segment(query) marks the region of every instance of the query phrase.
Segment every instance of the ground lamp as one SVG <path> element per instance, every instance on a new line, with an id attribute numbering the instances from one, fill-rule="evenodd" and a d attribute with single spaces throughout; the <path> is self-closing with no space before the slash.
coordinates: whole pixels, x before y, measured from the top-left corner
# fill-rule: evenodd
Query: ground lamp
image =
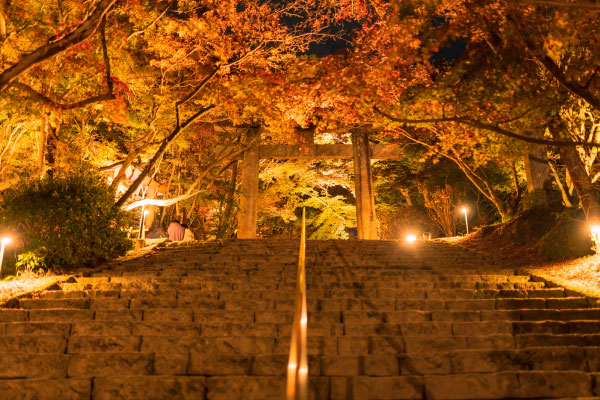
<path id="1" fill-rule="evenodd" d="M 2 270 L 2 265 L 5 248 L 5 247 L 9 242 L 10 244 L 10 238 L 6 237 L 5 237 L 1 239 L 0 252 L 0 275 Z"/>
<path id="2" fill-rule="evenodd" d="M 600 254 L 600 249 L 599 245 L 600 239 L 600 225 L 593 225 L 591 228 L 591 232 L 592 240 L 594 241 L 595 249 L 597 254 Z"/>
<path id="3" fill-rule="evenodd" d="M 468 215 L 468 209 L 465 207 L 463 207 L 461 211 L 463 212 L 465 217 L 466 235 L 470 234 L 469 233 L 468 220 L 467 213 Z"/>

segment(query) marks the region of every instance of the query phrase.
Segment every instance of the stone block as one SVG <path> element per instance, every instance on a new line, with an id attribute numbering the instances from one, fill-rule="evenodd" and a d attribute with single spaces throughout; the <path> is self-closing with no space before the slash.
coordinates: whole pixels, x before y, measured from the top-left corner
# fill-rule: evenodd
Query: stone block
<path id="1" fill-rule="evenodd" d="M 422 399 L 423 397 L 423 384 L 420 377 L 355 377 L 353 380 L 353 388 L 352 388 L 354 399 L 369 400 Z"/>
<path id="2" fill-rule="evenodd" d="M 383 318 L 384 322 L 394 324 L 415 323 L 428 322 L 432 320 L 432 312 L 427 311 L 411 310 L 402 311 L 388 312 L 383 313 Z"/>
<path id="3" fill-rule="evenodd" d="M 352 400 L 351 393 L 352 393 L 353 377 L 329 377 L 330 392 L 329 399 L 332 400 Z"/>
<path id="4" fill-rule="evenodd" d="M 162 400 L 166 399 L 181 400 L 205 400 L 206 378 L 202 377 L 155 376 L 136 376 L 133 380 L 132 377 L 105 377 L 94 379 L 93 400 Z"/>
<path id="5" fill-rule="evenodd" d="M 50 322 L 64 322 L 79 321 L 94 320 L 94 310 L 84 309 L 63 309 L 41 310 L 29 310 L 29 321 Z"/>
<path id="6" fill-rule="evenodd" d="M 584 372 L 572 371 L 551 372 L 547 371 L 528 371 L 518 373 L 518 378 L 520 383 L 520 387 L 518 393 L 515 397 L 530 398 L 547 398 L 570 397 L 568 398 L 588 397 L 593 395 L 592 388 L 592 376 Z"/>
<path id="7" fill-rule="evenodd" d="M 393 298 L 370 298 L 368 299 L 361 300 L 362 307 L 360 308 L 364 311 L 396 311 L 396 300 Z M 352 299 L 350 298 L 347 300 L 348 304 L 352 303 Z M 349 307 L 348 309 L 354 309 Z"/>
<path id="8" fill-rule="evenodd" d="M 161 308 L 165 309 L 166 308 L 170 309 L 178 307 L 178 300 L 174 298 L 131 298 L 129 307 L 132 309 L 146 309 L 150 308 L 152 309 Z"/>
<path id="9" fill-rule="evenodd" d="M 206 396 L 207 400 L 230 400 L 234 399 L 255 400 L 280 400 L 285 398 L 286 394 L 286 377 L 239 376 L 224 376 L 222 377 L 212 377 L 207 379 L 207 384 L 208 388 Z"/>
<path id="10" fill-rule="evenodd" d="M 29 311 L 25 310 L 13 309 L 0 309 L 0 323 L 13 322 L 22 322 L 28 320 L 28 315 Z"/>
<path id="11" fill-rule="evenodd" d="M 566 298 L 549 298 L 545 300 L 546 308 L 551 309 L 558 309 L 556 310 L 565 309 L 579 309 L 588 307 L 588 302 L 587 298 L 583 297 L 568 297 Z"/>
<path id="12" fill-rule="evenodd" d="M 496 307 L 496 300 L 492 299 L 469 299 L 465 300 L 445 300 L 446 309 L 454 311 L 475 310 L 494 310 Z"/>
<path id="13" fill-rule="evenodd" d="M 443 310 L 439 311 L 431 311 L 431 317 L 432 321 L 437 322 L 471 322 L 480 321 L 481 318 L 480 313 L 483 313 L 484 311 L 475 310 L 469 311 L 454 311 Z"/>
<path id="14" fill-rule="evenodd" d="M 70 336 L 68 343 L 68 354 L 75 354 L 97 352 L 108 352 L 112 353 L 119 352 L 132 352 L 139 351 L 141 338 L 134 336 Z"/>
<path id="15" fill-rule="evenodd" d="M 519 381 L 516 373 L 497 373 L 495 374 L 474 374 L 448 375 L 428 376 L 424 377 L 426 398 L 439 399 L 494 399 L 519 397 Z"/>
<path id="16" fill-rule="evenodd" d="M 156 352 L 154 355 L 154 373 L 158 375 L 186 375 L 188 370 L 189 352 L 180 353 L 182 352 Z"/>
<path id="17" fill-rule="evenodd" d="M 202 309 L 194 309 L 194 322 L 205 324 L 234 323 L 251 323 L 255 321 L 254 316 L 254 312 L 250 311 L 244 311 L 222 310 L 214 311 Z M 268 322 L 266 321 L 260 321 L 256 320 L 256 322 Z M 269 312 L 265 312 L 267 315 Z"/>
<path id="18" fill-rule="evenodd" d="M 366 355 L 359 358 L 359 371 L 361 375 L 372 376 L 398 376 L 400 373 L 400 363 L 397 356 L 386 355 Z"/>
<path id="19" fill-rule="evenodd" d="M 355 336 L 351 337 L 347 336 L 337 338 L 337 351 L 334 353 L 329 355 L 363 355 L 369 354 L 369 336 Z"/>
<path id="20" fill-rule="evenodd" d="M 231 354 L 221 354 L 207 353 L 195 350 L 191 350 L 188 373 L 194 375 L 245 375 L 249 374 L 252 363 L 252 357 L 243 355 Z"/>
<path id="21" fill-rule="evenodd" d="M 292 324 L 294 316 L 293 311 L 257 311 L 255 314 L 255 321 L 258 323 L 288 324 Z M 252 312 L 245 312 L 245 315 L 252 317 Z M 251 321 L 243 321 L 246 322 L 253 322 Z"/>
<path id="22" fill-rule="evenodd" d="M 251 375 L 268 376 L 285 376 L 287 372 L 287 365 L 289 356 L 285 354 L 278 354 L 276 355 L 256 355 L 252 364 L 251 371 Z M 313 371 L 309 368 L 309 374 L 312 374 Z"/>
<path id="23" fill-rule="evenodd" d="M 118 309 L 116 310 L 95 310 L 94 320 L 99 321 L 141 321 L 143 317 L 143 310 Z"/>
<path id="24" fill-rule="evenodd" d="M 8 378 L 12 379 L 25 378 L 66 378 L 67 366 L 67 356 L 56 354 L 33 354 L 11 353 L 3 353 L 0 358 L 0 378 Z"/>
<path id="25" fill-rule="evenodd" d="M 435 352 L 437 353 L 425 353 L 406 355 L 400 357 L 400 371 L 402 375 L 418 375 L 441 374 L 449 374 L 451 371 L 451 360 L 447 354 Z"/>
<path id="26" fill-rule="evenodd" d="M 9 380 L 0 380 L 0 398 L 6 400 L 54 400 L 58 399 L 65 400 L 89 400 L 91 397 L 91 379 L 11 379 Z"/>
<path id="27" fill-rule="evenodd" d="M 512 322 L 506 321 L 487 321 L 485 322 L 461 323 L 456 323 L 452 324 L 452 331 L 455 336 L 471 336 L 469 337 L 488 335 L 513 335 L 513 326 Z"/>
<path id="28" fill-rule="evenodd" d="M 86 309 L 90 308 L 90 300 L 88 299 L 19 299 L 19 307 L 26 309 L 53 309 L 59 308 L 63 309 L 67 308 L 74 309 Z"/>
<path id="29" fill-rule="evenodd" d="M 368 345 L 366 354 L 377 355 L 393 355 L 400 354 L 405 352 L 405 339 L 401 336 L 389 336 L 382 335 L 378 336 L 372 336 L 367 338 L 368 340 L 367 345 Z M 364 354 L 357 351 L 356 353 L 347 352 L 349 354 Z M 340 355 L 342 348 L 340 344 Z M 357 338 L 358 340 L 363 339 L 361 338 Z"/>
<path id="30" fill-rule="evenodd" d="M 359 358 L 350 356 L 323 356 L 321 359 L 321 374 L 325 376 L 359 376 Z"/>
<path id="31" fill-rule="evenodd" d="M 137 322 L 133 324 L 132 334 L 138 336 L 199 336 L 201 332 L 200 324 L 180 322 Z"/>
<path id="32" fill-rule="evenodd" d="M 430 322 L 428 323 L 407 323 L 401 325 L 401 332 L 403 336 L 426 336 L 430 335 L 439 336 L 451 336 L 452 332 L 453 324 L 449 323 L 439 322 Z"/>
<path id="33" fill-rule="evenodd" d="M 89 322 L 74 322 L 71 331 L 71 335 L 80 336 L 123 336 L 130 335 L 132 332 L 133 323 L 126 321 L 112 322 L 114 321 L 93 321 Z"/>
<path id="34" fill-rule="evenodd" d="M 143 320 L 150 322 L 193 322 L 193 310 L 189 309 L 177 308 L 175 309 L 147 309 L 143 310 Z"/>
<path id="35" fill-rule="evenodd" d="M 239 337 L 244 336 L 275 337 L 277 335 L 279 325 L 274 324 L 246 324 L 225 323 L 221 324 L 201 324 L 201 332 L 202 336 L 209 336 L 213 337 L 218 336 L 235 336 Z"/>
<path id="36" fill-rule="evenodd" d="M 113 310 L 117 310 L 128 309 L 131 300 L 127 299 L 98 298 L 91 298 L 90 301 L 90 309 Z"/>
<path id="37" fill-rule="evenodd" d="M 557 334 L 541 334 L 520 334 L 515 336 L 515 346 L 518 348 L 536 347 L 549 346 L 587 346 L 586 337 L 583 335 Z"/>
<path id="38" fill-rule="evenodd" d="M 51 353 L 64 354 L 67 344 L 67 337 L 60 335 L 21 335 L 17 336 L 0 336 L 0 353 Z"/>
<path id="39" fill-rule="evenodd" d="M 513 331 L 515 335 L 528 334 L 566 334 L 570 333 L 569 325 L 567 323 L 556 321 L 540 321 L 538 322 L 517 322 L 513 323 Z"/>
<path id="40" fill-rule="evenodd" d="M 8 323 L 0 324 L 0 333 L 7 335 L 54 335 L 67 336 L 69 333 L 72 325 L 68 323 L 48 322 L 14 322 Z"/>
<path id="41" fill-rule="evenodd" d="M 153 373 L 153 355 L 141 353 L 87 353 L 69 356 L 68 373 L 68 377 L 90 377 L 107 376 L 130 375 L 148 375 Z"/>
<path id="42" fill-rule="evenodd" d="M 546 308 L 546 300 L 542 298 L 538 299 L 530 298 L 498 298 L 496 301 L 496 308 L 499 310 L 510 310 L 533 309 L 542 309 Z"/>

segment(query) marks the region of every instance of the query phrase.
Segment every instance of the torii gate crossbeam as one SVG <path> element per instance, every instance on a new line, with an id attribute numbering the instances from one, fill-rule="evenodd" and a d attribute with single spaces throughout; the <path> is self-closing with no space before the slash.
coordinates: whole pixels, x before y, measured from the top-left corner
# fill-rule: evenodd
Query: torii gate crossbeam
<path id="1" fill-rule="evenodd" d="M 251 148 L 245 151 L 242 157 L 242 170 L 240 208 L 238 215 L 238 224 L 237 237 L 243 239 L 256 238 L 257 228 L 258 193 L 259 183 L 259 159 L 352 159 L 354 164 L 358 239 L 378 240 L 370 159 L 398 159 L 401 150 L 401 146 L 390 144 L 368 144 L 368 131 L 364 129 L 357 129 L 352 131 L 352 144 L 307 144 L 285 145 L 262 145 Z"/>

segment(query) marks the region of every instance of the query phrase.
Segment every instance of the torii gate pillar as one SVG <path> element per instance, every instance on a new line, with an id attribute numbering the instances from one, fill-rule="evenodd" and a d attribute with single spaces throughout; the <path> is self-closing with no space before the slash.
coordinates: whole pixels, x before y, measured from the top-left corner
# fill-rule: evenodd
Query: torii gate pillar
<path id="1" fill-rule="evenodd" d="M 352 131 L 353 156 L 356 205 L 357 221 L 357 229 L 358 239 L 374 240 L 378 240 L 376 215 L 375 213 L 374 196 L 372 184 L 371 157 L 368 139 L 368 131 L 365 129 L 356 129 Z"/>
<path id="2" fill-rule="evenodd" d="M 256 146 L 245 151 L 243 156 L 241 186 L 240 207 L 237 215 L 238 223 L 237 238 L 242 239 L 251 239 L 256 238 L 258 198 L 259 178 L 259 148 Z"/>

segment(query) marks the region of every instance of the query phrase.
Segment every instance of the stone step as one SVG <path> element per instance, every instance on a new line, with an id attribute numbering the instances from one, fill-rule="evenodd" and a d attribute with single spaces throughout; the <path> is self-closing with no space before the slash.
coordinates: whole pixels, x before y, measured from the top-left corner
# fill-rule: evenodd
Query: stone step
<path id="1" fill-rule="evenodd" d="M 40 298 L 70 298 L 101 297 L 116 297 L 121 289 L 172 290 L 192 290 L 196 291 L 221 290 L 263 290 L 267 288 L 280 290 L 292 288 L 295 284 L 295 277 L 290 276 L 285 278 L 263 278 L 250 280 L 246 279 L 229 277 L 226 281 L 220 281 L 213 278 L 200 278 L 182 277 L 181 282 L 171 281 L 150 281 L 146 283 L 135 282 L 130 284 L 116 283 L 100 283 L 96 284 L 84 283 L 66 283 L 62 285 L 62 290 L 49 290 L 41 293 Z M 492 290 L 521 290 L 532 291 L 546 289 L 545 282 L 503 283 L 469 282 L 438 282 L 416 281 L 410 282 L 390 280 L 371 280 L 339 281 L 329 278 L 318 281 L 308 281 L 308 288 L 309 292 L 316 290 L 347 289 L 398 289 L 399 291 L 420 289 L 427 290 L 439 289 Z M 271 283 L 258 286 L 249 282 L 255 283 L 274 279 L 278 281 L 277 286 Z M 212 279 L 216 282 L 225 282 L 219 287 L 206 283 L 206 279 Z"/>
<path id="2" fill-rule="evenodd" d="M 411 299 L 342 297 L 340 298 L 310 298 L 307 303 L 309 311 L 394 311 L 417 310 L 429 311 L 444 310 L 456 311 L 475 310 L 505 310 L 538 309 L 563 310 L 589 308 L 594 308 L 598 306 L 597 300 L 583 297 L 513 298 L 472 299 Z M 273 310 L 286 311 L 293 310 L 293 301 L 289 299 L 272 299 L 276 295 L 267 295 L 271 299 L 241 298 L 233 296 L 222 299 L 208 298 L 201 297 L 194 299 L 186 292 L 186 298 L 179 299 L 171 297 L 117 298 L 57 299 L 19 299 L 18 303 L 23 309 L 32 310 L 55 309 L 137 309 L 160 308 L 203 308 L 233 310 Z"/>
<path id="3" fill-rule="evenodd" d="M 440 376 L 388 377 L 363 376 L 355 377 L 312 377 L 309 381 L 309 399 L 330 399 L 334 400 L 349 399 L 363 400 L 386 399 L 422 399 L 425 392 L 429 398 L 460 399 L 552 398 L 595 398 L 596 375 L 572 371 L 561 373 L 546 371 L 526 371 L 516 373 L 468 374 Z M 100 377 L 92 379 L 26 379 L 0 380 L 0 397 L 7 399 L 30 399 L 47 400 L 59 398 L 69 400 L 108 399 L 163 399 L 167 398 L 225 400 L 235 399 L 256 400 L 279 400 L 285 397 L 285 378 L 268 376 L 164 376 L 136 376 Z"/>

